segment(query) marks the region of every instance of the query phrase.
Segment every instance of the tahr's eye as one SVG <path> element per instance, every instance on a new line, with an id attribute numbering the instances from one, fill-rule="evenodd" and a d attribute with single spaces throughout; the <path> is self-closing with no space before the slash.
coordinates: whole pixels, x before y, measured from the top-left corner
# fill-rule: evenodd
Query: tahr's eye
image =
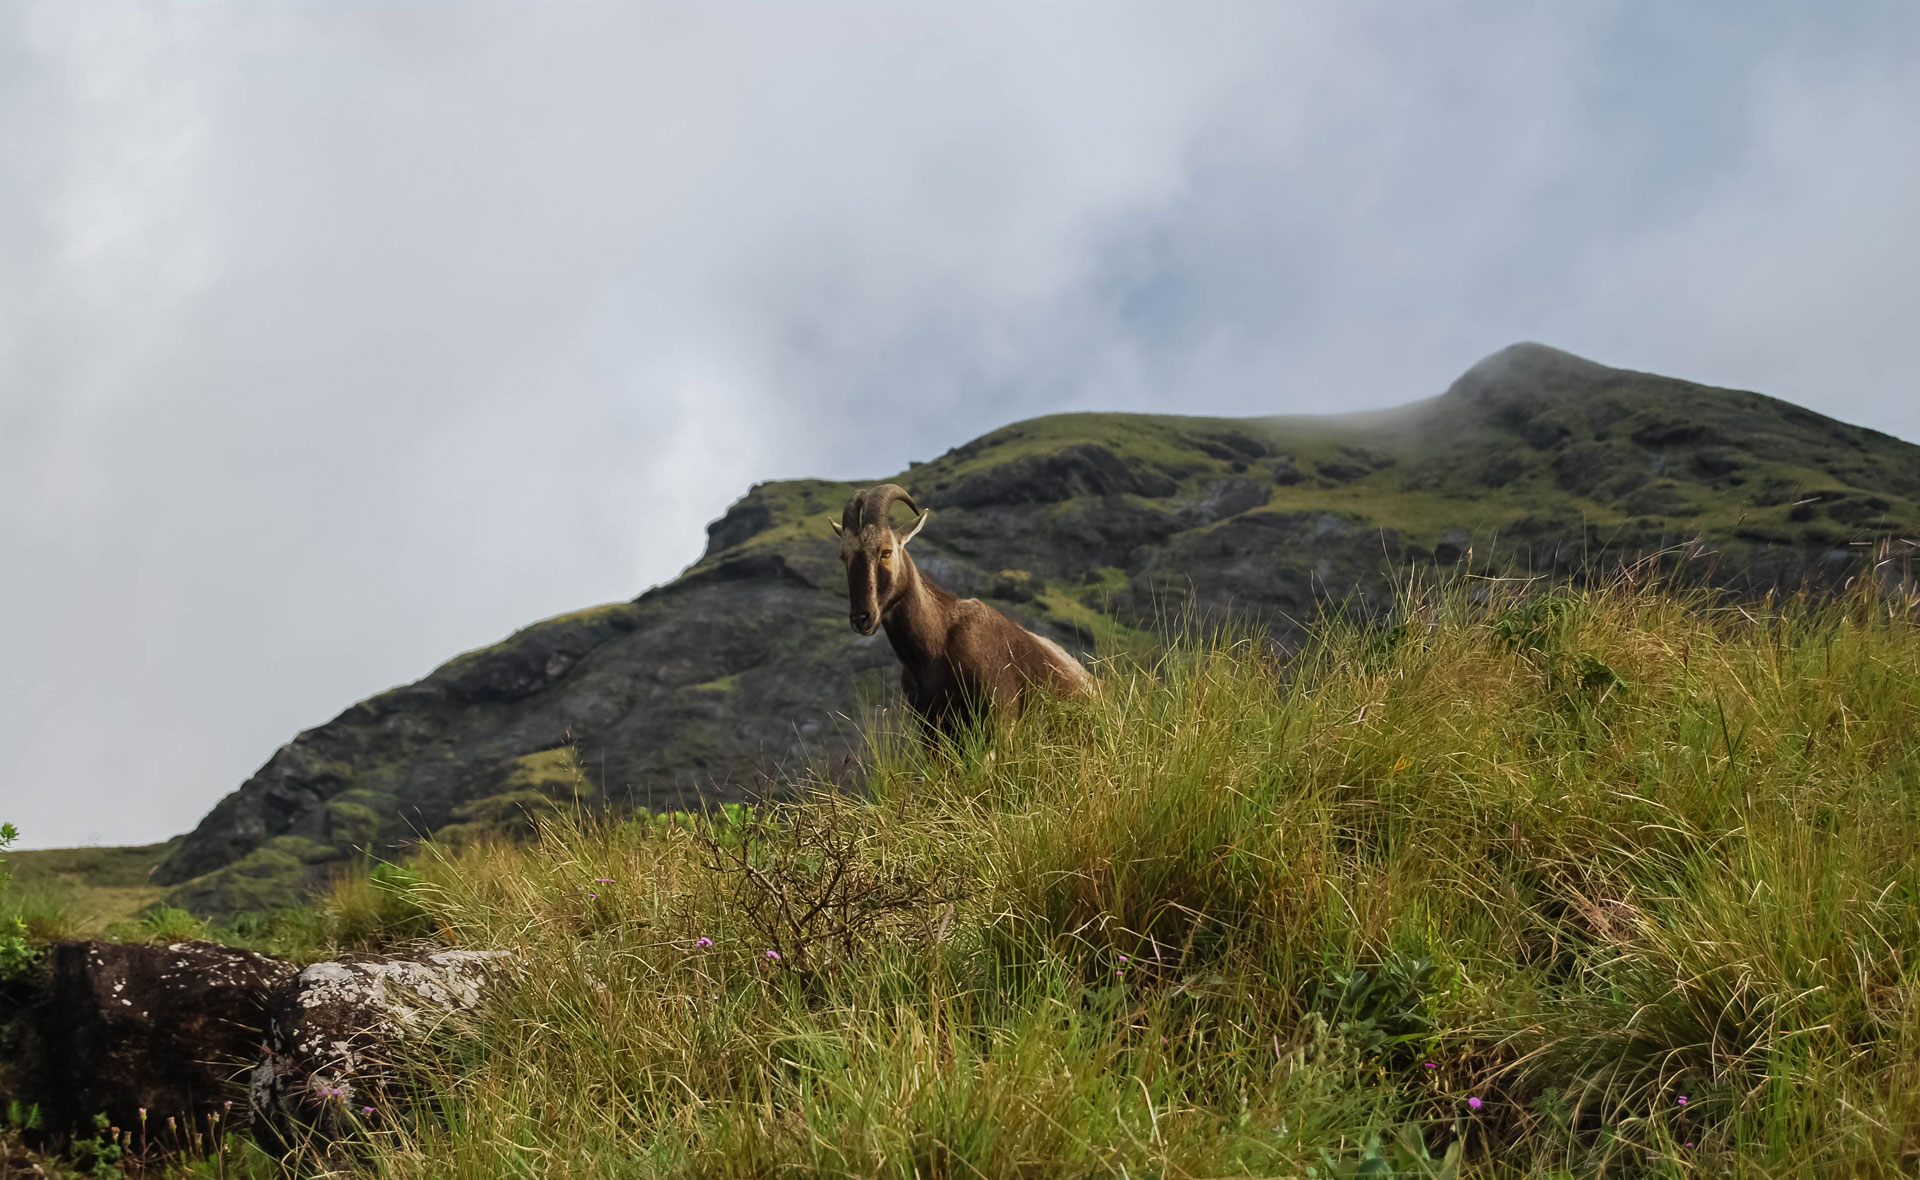
<path id="1" fill-rule="evenodd" d="M 890 560 L 892 552 L 892 549 L 883 549 L 880 554 L 881 560 Z"/>

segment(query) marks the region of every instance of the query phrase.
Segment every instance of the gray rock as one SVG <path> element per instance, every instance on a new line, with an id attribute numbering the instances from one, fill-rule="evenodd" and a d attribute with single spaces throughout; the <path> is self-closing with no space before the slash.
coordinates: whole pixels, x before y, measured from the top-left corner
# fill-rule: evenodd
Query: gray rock
<path id="1" fill-rule="evenodd" d="M 459 1032 L 463 1019 L 480 1004 L 488 988 L 511 963 L 503 952 L 448 950 L 417 957 L 369 956 L 310 965 L 276 993 L 268 1005 L 265 1051 L 252 1074 L 249 1094 L 256 1142 L 278 1158 L 304 1148 L 321 1156 L 332 1154 L 362 1128 L 408 1110 L 413 1095 L 408 1085 L 404 1048 L 422 1038 Z"/>

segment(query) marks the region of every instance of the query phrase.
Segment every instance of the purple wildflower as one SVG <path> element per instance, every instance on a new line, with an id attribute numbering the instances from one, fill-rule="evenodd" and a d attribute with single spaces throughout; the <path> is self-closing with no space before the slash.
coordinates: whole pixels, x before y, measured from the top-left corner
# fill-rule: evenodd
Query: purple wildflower
<path id="1" fill-rule="evenodd" d="M 1688 1149 L 1691 1149 L 1695 1147 L 1695 1143 L 1692 1141 L 1687 1141 L 1683 1146 Z"/>
<path id="2" fill-rule="evenodd" d="M 597 899 L 599 895 L 593 892 L 589 892 L 586 896 L 590 899 Z"/>
<path id="3" fill-rule="evenodd" d="M 700 936 L 696 941 L 694 945 L 699 948 L 709 948 L 714 945 L 713 941 L 710 937 L 704 936 Z"/>
<path id="4" fill-rule="evenodd" d="M 1436 1070 L 1440 1067 L 1436 1064 L 1438 1063 L 1427 1062 L 1423 1063 L 1423 1068 L 1430 1070 Z"/>
<path id="5" fill-rule="evenodd" d="M 768 949 L 765 953 L 766 958 L 770 961 L 780 961 L 782 957 L 777 950 Z"/>
<path id="6" fill-rule="evenodd" d="M 1467 1099 L 1467 1103 L 1470 1109 L 1477 1111 L 1481 1109 L 1483 1105 L 1483 1101 L 1477 1096 L 1472 1096 Z"/>
<path id="7" fill-rule="evenodd" d="M 1130 962 L 1129 956 L 1125 954 L 1120 954 L 1117 959 L 1122 963 Z"/>
<path id="8" fill-rule="evenodd" d="M 1677 1104 L 1681 1106 L 1685 1106 L 1689 1104 L 1689 1099 L 1687 1095 L 1679 1095 L 1676 1100 Z"/>
<path id="9" fill-rule="evenodd" d="M 595 879 L 597 883 L 613 883 L 616 879 L 608 877 L 601 877 Z"/>
<path id="10" fill-rule="evenodd" d="M 374 1108 L 368 1104 L 367 1106 L 363 1106 L 362 1111 L 364 1115 L 371 1116 L 374 1112 Z"/>

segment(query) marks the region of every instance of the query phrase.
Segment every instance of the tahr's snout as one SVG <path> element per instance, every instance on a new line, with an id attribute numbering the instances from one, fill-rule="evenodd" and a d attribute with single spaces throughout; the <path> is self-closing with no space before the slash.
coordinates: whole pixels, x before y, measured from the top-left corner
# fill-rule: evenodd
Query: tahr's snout
<path id="1" fill-rule="evenodd" d="M 870 635 L 876 630 L 876 620 L 871 612 L 864 610 L 853 610 L 850 614 L 850 622 L 854 630 L 863 635 Z"/>

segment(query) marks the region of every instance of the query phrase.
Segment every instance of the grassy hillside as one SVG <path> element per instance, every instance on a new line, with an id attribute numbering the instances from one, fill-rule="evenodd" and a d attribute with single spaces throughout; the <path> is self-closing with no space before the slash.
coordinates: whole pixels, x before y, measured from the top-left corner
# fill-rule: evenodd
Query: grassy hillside
<path id="1" fill-rule="evenodd" d="M 1451 590 L 1413 593 L 1388 632 L 1328 623 L 1293 657 L 1230 635 L 1189 637 L 1162 659 L 1104 661 L 1098 702 L 1037 712 L 986 746 L 933 756 L 872 730 L 870 794 L 718 823 L 547 821 L 537 843 L 428 851 L 408 922 L 465 946 L 509 948 L 525 966 L 471 1039 L 448 1039 L 421 1062 L 449 1117 L 409 1126 L 381 1115 L 367 1171 L 394 1177 L 601 1176 L 1901 1176 L 1920 1165 L 1920 638 L 1915 604 L 1863 585 L 1842 600 L 1732 603 L 1623 585 L 1523 598 L 1511 584 L 1461 579 Z"/>
<path id="2" fill-rule="evenodd" d="M 1235 618 L 1293 644 L 1328 602 L 1383 615 L 1408 572 L 1435 567 L 1483 575 L 1518 570 L 1578 579 L 1657 553 L 1692 555 L 1690 574 L 1747 593 L 1845 582 L 1882 546 L 1920 536 L 1920 448 L 1762 396 L 1602 366 L 1536 344 L 1489 356 L 1440 395 L 1391 412 L 1343 416 L 1224 419 L 1118 414 L 1068 414 L 1012 424 L 908 470 L 853 483 L 801 479 L 756 485 L 710 527 L 707 551 L 677 580 L 637 599 L 537 623 L 495 645 L 454 659 L 417 683 L 376 695 L 292 740 L 211 812 L 159 869 L 171 901 L 206 914 L 283 906 L 368 852 L 385 856 L 426 834 L 466 835 L 526 826 L 536 814 L 583 797 L 662 810 L 777 791 L 800 765 L 851 767 L 861 739 L 850 718 L 863 691 L 882 695 L 896 672 L 886 644 L 847 629 L 844 578 L 825 524 L 859 484 L 893 479 L 936 513 L 915 545 L 923 570 L 957 593 L 979 596 L 1073 648 L 1155 647 L 1165 618 L 1191 604 L 1213 619 Z M 582 775 L 549 774 L 572 746 Z"/>
<path id="3" fill-rule="evenodd" d="M 159 902 L 167 891 L 149 880 L 154 869 L 176 848 L 181 837 L 161 843 L 143 846 L 107 846 L 8 852 L 4 865 L 14 878 L 8 892 L 0 897 L 0 910 L 20 916 L 39 937 L 93 936 Z"/>
<path id="4" fill-rule="evenodd" d="M 1063 538 L 1048 518 L 1082 516 L 1089 500 L 1116 496 L 1164 506 L 1177 525 L 1210 535 L 1261 520 L 1308 514 L 1338 518 L 1390 535 L 1389 554 L 1399 560 L 1457 562 L 1474 542 L 1490 567 L 1519 559 L 1546 572 L 1607 551 L 1630 553 L 1702 537 L 1726 553 L 1729 574 L 1748 565 L 1760 549 L 1791 547 L 1795 575 L 1854 546 L 1920 531 L 1920 447 L 1764 396 L 1602 366 L 1540 345 L 1519 345 L 1481 361 L 1440 396 L 1388 411 L 1340 415 L 1226 419 L 1095 413 L 1057 415 L 1009 425 L 895 477 L 930 505 L 961 516 L 967 540 L 986 534 L 1015 549 L 1026 536 L 1038 551 Z M 759 486 L 734 509 L 694 574 L 754 550 L 781 551 L 790 562 L 831 559 L 817 524 L 861 484 L 793 481 Z M 1073 585 L 1082 575 L 1071 546 L 1039 561 L 1044 574 Z M 1544 536 L 1576 550 L 1559 561 L 1532 541 Z"/>

